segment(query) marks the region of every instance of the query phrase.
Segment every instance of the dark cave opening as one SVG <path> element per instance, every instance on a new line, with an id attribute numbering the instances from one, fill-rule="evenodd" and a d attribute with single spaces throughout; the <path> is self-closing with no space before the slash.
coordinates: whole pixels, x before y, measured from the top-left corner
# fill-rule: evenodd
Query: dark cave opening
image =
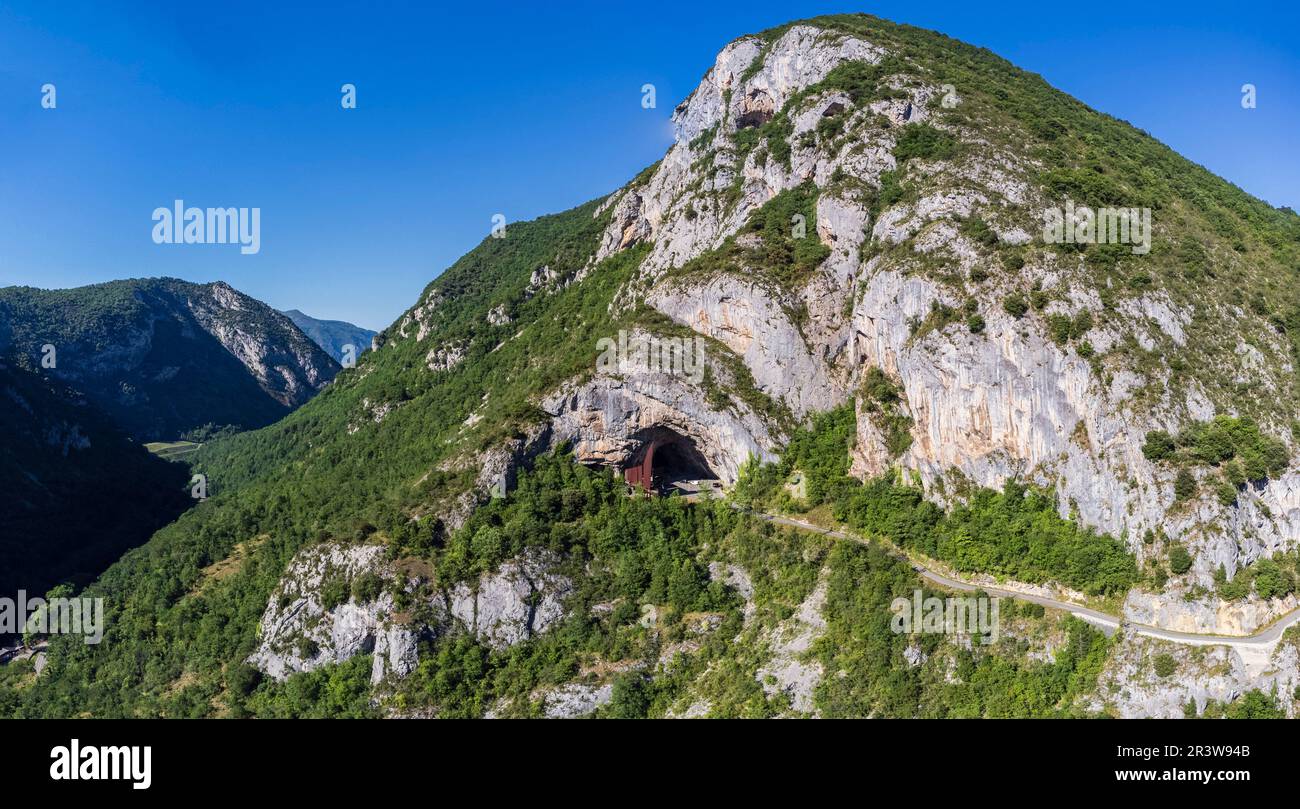
<path id="1" fill-rule="evenodd" d="M 637 451 L 631 455 L 624 469 L 625 479 L 631 484 L 640 486 L 647 491 L 666 493 L 675 490 L 690 492 L 699 489 L 692 482 L 699 481 L 717 481 L 718 477 L 692 439 L 669 428 L 654 427 L 633 436 L 642 442 Z"/>

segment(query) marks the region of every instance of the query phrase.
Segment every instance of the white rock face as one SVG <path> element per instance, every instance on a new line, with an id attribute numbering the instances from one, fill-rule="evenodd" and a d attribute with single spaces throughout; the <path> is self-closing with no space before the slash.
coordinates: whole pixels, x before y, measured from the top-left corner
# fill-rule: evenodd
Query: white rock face
<path id="1" fill-rule="evenodd" d="M 702 334 L 719 340 L 745 361 L 759 389 L 777 399 L 785 401 L 797 416 L 829 409 L 844 400 L 846 392 L 827 378 L 826 365 L 815 360 L 795 325 L 786 314 L 776 298 L 760 290 L 756 284 L 731 276 L 718 276 L 702 284 L 656 288 L 649 301 L 657 309 Z"/>
<path id="2" fill-rule="evenodd" d="M 377 633 L 373 654 L 371 684 L 376 686 L 389 676 L 395 679 L 404 678 L 414 670 L 418 662 L 417 636 L 409 627 L 402 625 L 391 625 L 384 629 L 380 629 Z"/>
<path id="3" fill-rule="evenodd" d="M 341 578 L 348 581 L 365 572 L 375 573 L 381 569 L 383 547 L 372 545 L 349 546 L 325 545 L 307 549 L 294 558 L 268 604 L 260 624 L 261 642 L 248 662 L 275 679 L 283 680 L 293 673 L 311 671 L 327 664 L 344 662 L 357 654 L 369 653 L 375 649 L 377 635 L 389 631 L 381 628 L 392 609 L 392 597 L 385 592 L 372 602 L 358 604 L 351 599 L 327 609 L 322 603 L 322 588 L 328 579 Z"/>
<path id="4" fill-rule="evenodd" d="M 569 684 L 552 690 L 542 695 L 544 706 L 544 714 L 547 718 L 556 719 L 578 718 L 591 715 L 600 707 L 609 703 L 612 698 L 613 688 L 612 684 L 599 685 L 577 684 Z"/>
<path id="5" fill-rule="evenodd" d="M 481 578 L 476 585 L 462 583 L 455 586 L 449 594 L 450 614 L 494 649 L 503 649 L 548 630 L 565 617 L 564 601 L 573 589 L 570 580 L 551 571 L 560 561 L 552 552 L 531 548 L 519 559 L 506 562 L 496 571 Z"/>
<path id="6" fill-rule="evenodd" d="M 725 147 L 738 127 L 762 120 L 765 113 L 779 110 L 795 93 L 822 80 L 836 66 L 847 61 L 877 62 L 885 55 L 882 49 L 853 37 L 833 38 L 810 26 L 795 26 L 770 46 L 758 71 L 741 82 L 742 76 L 762 51 L 759 41 L 750 37 L 728 44 L 692 96 L 674 111 L 675 144 L 645 187 L 624 192 L 596 257 L 603 258 L 636 242 L 654 240 L 654 246 L 642 269 L 651 276 L 718 246 L 726 236 L 736 232 L 751 211 L 783 189 L 796 186 L 822 168 L 811 162 L 800 166 L 802 172 L 786 171 L 772 160 L 762 166 L 737 167 L 729 163 L 730 154 L 719 150 L 712 165 L 696 165 L 697 160 L 712 150 Z M 741 167 L 754 178 L 743 186 L 744 201 L 730 211 L 701 198 L 691 215 L 681 197 L 692 183 L 703 182 L 709 191 L 725 188 Z"/>
<path id="7" fill-rule="evenodd" d="M 203 288 L 209 294 L 189 296 L 187 303 L 197 322 L 217 340 L 252 373 L 265 393 L 286 407 L 295 407 L 304 403 L 327 384 L 337 372 L 337 365 L 284 315 L 220 281 Z M 270 321 L 273 330 L 269 335 L 263 324 Z M 240 313 L 251 313 L 255 319 L 240 318 Z"/>
<path id="8" fill-rule="evenodd" d="M 427 605 L 433 617 L 427 625 L 410 624 L 407 612 L 397 611 L 388 585 L 399 574 L 384 559 L 384 546 L 326 544 L 305 549 L 293 559 L 268 603 L 260 624 L 261 643 L 247 661 L 272 678 L 282 680 L 295 673 L 311 671 L 331 663 L 341 663 L 359 654 L 373 654 L 371 680 L 374 685 L 408 676 L 418 664 L 418 640 L 423 636 L 434 638 L 456 631 L 470 632 L 494 649 L 503 649 L 549 630 L 566 617 L 565 600 L 573 589 L 569 579 L 553 570 L 562 560 L 549 550 L 531 549 L 474 582 L 462 582 L 439 594 Z M 365 573 L 377 575 L 386 586 L 374 600 L 359 604 L 351 595 L 343 602 L 326 608 L 321 599 L 328 582 L 348 582 Z M 403 581 L 408 592 L 415 592 L 413 581 Z"/>
<path id="9" fill-rule="evenodd" d="M 1258 690 L 1270 695 L 1275 692 L 1288 717 L 1295 718 L 1294 703 L 1291 697 L 1300 681 L 1300 655 L 1294 642 L 1284 641 L 1275 647 L 1256 650 L 1225 646 L 1192 647 L 1169 643 L 1127 632 L 1111 653 L 1099 679 L 1099 693 L 1087 703 L 1092 710 L 1106 710 L 1125 718 L 1182 718 L 1190 701 L 1199 715 L 1211 700 L 1223 705 L 1231 702 L 1249 690 Z M 1171 656 L 1177 665 L 1174 674 L 1160 678 L 1155 669 L 1155 658 L 1162 653 Z"/>
<path id="10" fill-rule="evenodd" d="M 1293 594 L 1281 599 L 1261 600 L 1225 601 L 1217 599 L 1187 600 L 1184 593 L 1175 590 L 1157 595 L 1139 591 L 1131 591 L 1124 602 L 1125 617 L 1138 623 L 1195 633 L 1244 636 L 1253 634 L 1263 629 L 1275 619 L 1295 609 L 1300 603 Z"/>
<path id="11" fill-rule="evenodd" d="M 451 370 L 460 364 L 465 358 L 467 347 L 464 343 L 458 341 L 431 349 L 425 358 L 426 365 L 430 371 L 438 372 Z"/>
<path id="12" fill-rule="evenodd" d="M 824 571 L 816 587 L 791 617 L 778 626 L 769 641 L 772 658 L 757 670 L 756 677 L 769 697 L 783 692 L 789 697 L 792 710 L 798 713 L 816 715 L 813 694 L 824 673 L 820 662 L 805 659 L 814 642 L 825 632 L 826 622 L 822 614 L 827 594 L 826 570 Z"/>

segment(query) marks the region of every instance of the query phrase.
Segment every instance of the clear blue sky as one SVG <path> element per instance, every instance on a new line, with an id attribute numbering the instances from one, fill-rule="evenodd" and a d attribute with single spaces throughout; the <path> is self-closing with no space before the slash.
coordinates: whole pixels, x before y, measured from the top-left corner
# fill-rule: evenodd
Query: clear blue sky
<path id="1" fill-rule="evenodd" d="M 1267 201 L 1300 209 L 1300 15 L 1293 4 L 1146 3 L 1122 4 L 919 2 L 677 2 L 336 4 L 244 3 L 0 2 L 0 283 L 59 288 L 125 277 L 169 275 L 202 282 L 221 279 L 274 305 L 380 329 L 411 304 L 425 284 L 486 235 L 497 211 L 512 221 L 558 211 L 613 190 L 661 155 L 670 143 L 669 117 L 729 39 L 792 19 L 830 12 L 862 11 L 936 30 L 995 51 L 1093 106 L 1144 128 L 1179 151 Z M 159 247 L 150 240 L 152 210 L 180 198 L 196 206 L 260 206 L 263 249 L 253 257 L 226 246 Z M 348 81 L 358 87 L 358 109 L 341 110 L 339 87 Z M 1242 110 L 1239 87 L 1248 81 L 1258 87 L 1258 108 Z M 40 86 L 57 85 L 57 110 L 40 108 Z M 642 109 L 640 87 L 657 85 L 658 109 Z"/>

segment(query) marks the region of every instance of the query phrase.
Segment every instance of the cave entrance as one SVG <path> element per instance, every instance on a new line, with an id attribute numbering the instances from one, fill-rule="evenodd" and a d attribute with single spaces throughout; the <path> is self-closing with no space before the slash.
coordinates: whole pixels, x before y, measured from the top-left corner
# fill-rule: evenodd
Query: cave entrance
<path id="1" fill-rule="evenodd" d="M 628 483 L 651 493 L 666 494 L 677 491 L 692 495 L 705 488 L 713 489 L 718 478 L 692 439 L 668 428 L 655 427 L 634 436 L 643 443 L 629 458 L 624 470 L 624 476 Z"/>

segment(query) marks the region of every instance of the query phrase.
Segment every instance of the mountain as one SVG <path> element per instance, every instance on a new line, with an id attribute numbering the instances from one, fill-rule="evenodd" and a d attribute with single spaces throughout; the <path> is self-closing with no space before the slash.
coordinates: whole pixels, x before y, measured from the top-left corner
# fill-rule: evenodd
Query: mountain
<path id="1" fill-rule="evenodd" d="M 223 283 L 198 284 L 166 278 L 125 280 L 66 290 L 11 287 L 0 289 L 0 354 L 19 354 L 81 392 L 139 441 L 171 440 L 188 434 L 197 437 L 221 427 L 252 429 L 270 424 L 312 397 L 334 377 L 340 367 L 283 315 Z"/>
<path id="2" fill-rule="evenodd" d="M 375 332 L 344 321 L 315 319 L 295 309 L 282 312 L 305 334 L 337 361 L 343 363 L 345 359 L 345 347 L 352 346 L 351 357 L 354 359 L 369 348 Z"/>
<path id="3" fill-rule="evenodd" d="M 171 521 L 191 503 L 187 486 L 191 475 L 182 466 L 161 461 L 133 442 L 79 394 L 33 370 L 0 359 L 0 421 L 5 427 L 0 445 L 0 525 L 0 591 L 11 597 L 22 589 L 31 597 L 44 595 L 51 586 L 65 582 L 85 586 L 132 546 L 142 544 L 156 530 Z"/>
<path id="4" fill-rule="evenodd" d="M 1300 472 L 1295 469 L 1300 217 L 1258 201 L 1125 123 L 1093 110 L 983 49 L 861 14 L 803 20 L 729 43 L 673 116 L 677 139 L 664 158 L 610 195 L 564 213 L 512 225 L 456 262 L 323 393 L 269 428 L 208 443 L 191 458 L 218 492 L 126 556 L 88 589 L 111 604 L 109 642 L 91 648 L 55 638 L 41 688 L 0 690 L 16 715 L 315 716 L 1294 716 L 1300 657 L 1293 632 L 1257 645 L 1187 645 L 1114 620 L 1112 638 L 1058 606 L 1076 603 L 1136 624 L 1194 633 L 1251 634 L 1295 607 Z M 1054 607 L 1006 597 L 995 631 L 904 633 L 895 604 L 949 596 L 916 573 L 922 565 L 979 586 L 1054 599 Z M 714 479 L 727 497 L 627 497 L 628 484 L 697 489 Z M 795 519 L 841 532 L 797 530 Z"/>

